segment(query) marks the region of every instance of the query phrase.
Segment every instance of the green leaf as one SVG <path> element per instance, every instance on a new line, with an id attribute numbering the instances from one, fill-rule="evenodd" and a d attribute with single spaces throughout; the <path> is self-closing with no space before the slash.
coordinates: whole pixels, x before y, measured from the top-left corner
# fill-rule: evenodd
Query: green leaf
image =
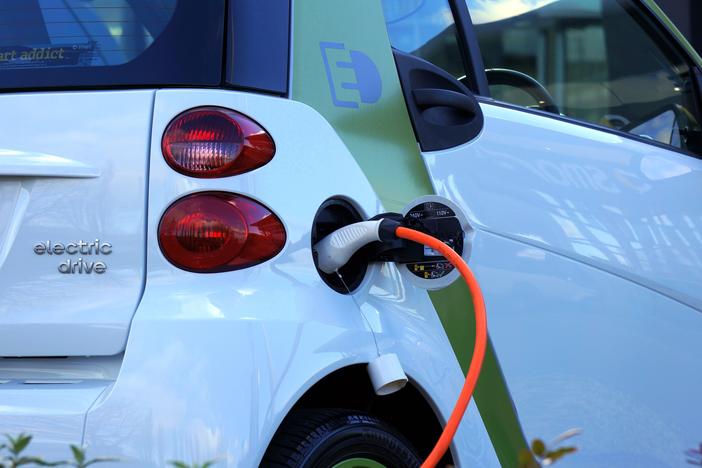
<path id="1" fill-rule="evenodd" d="M 46 466 L 56 466 L 62 464 L 62 462 L 54 463 L 45 462 L 41 458 L 37 457 L 23 457 L 13 460 L 13 466 L 35 465 Z"/>
<path id="2" fill-rule="evenodd" d="M 214 466 L 217 462 L 216 460 L 212 460 L 206 462 L 201 465 L 197 463 L 189 464 L 185 463 L 181 461 L 169 461 L 168 464 L 175 468 L 210 468 Z"/>
<path id="3" fill-rule="evenodd" d="M 6 436 L 10 442 L 10 452 L 14 455 L 19 455 L 28 446 L 32 439 L 33 436 L 22 433 L 15 438 L 10 437 L 12 436 L 6 435 Z"/>
<path id="4" fill-rule="evenodd" d="M 85 459 L 85 451 L 81 448 L 75 445 L 70 445 L 70 448 L 72 452 L 74 459 L 77 463 L 77 464 L 81 465 L 84 463 Z"/>
<path id="5" fill-rule="evenodd" d="M 51 462 L 44 461 L 43 459 L 36 457 L 26 457 L 31 460 L 31 464 L 37 465 L 40 466 L 60 466 L 68 464 L 65 461 Z"/>
<path id="6" fill-rule="evenodd" d="M 551 461 L 549 463 L 554 463 L 565 456 L 573 453 L 577 451 L 577 447 L 562 447 L 550 452 L 546 453 L 546 459 Z"/>
<path id="7" fill-rule="evenodd" d="M 546 447 L 544 442 L 540 439 L 535 439 L 532 441 L 531 448 L 533 453 L 538 457 L 543 457 L 546 450 Z"/>
<path id="8" fill-rule="evenodd" d="M 99 457 L 90 460 L 82 465 L 84 468 L 97 463 L 110 462 L 119 462 L 120 460 L 119 458 L 111 457 Z"/>

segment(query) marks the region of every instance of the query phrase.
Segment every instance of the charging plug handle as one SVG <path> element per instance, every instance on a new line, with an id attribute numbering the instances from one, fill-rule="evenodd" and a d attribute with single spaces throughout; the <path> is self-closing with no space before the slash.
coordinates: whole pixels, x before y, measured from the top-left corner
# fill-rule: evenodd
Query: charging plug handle
<path id="1" fill-rule="evenodd" d="M 346 264 L 357 251 L 369 244 L 374 242 L 383 243 L 397 239 L 395 232 L 400 223 L 391 219 L 378 219 L 350 224 L 339 229 L 325 237 L 314 246 L 318 268 L 325 273 L 333 273 Z"/>

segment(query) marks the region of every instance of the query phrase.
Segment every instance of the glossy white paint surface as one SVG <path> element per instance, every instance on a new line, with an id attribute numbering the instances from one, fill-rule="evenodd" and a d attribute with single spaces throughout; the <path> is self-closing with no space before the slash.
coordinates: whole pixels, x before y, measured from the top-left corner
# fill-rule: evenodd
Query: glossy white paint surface
<path id="1" fill-rule="evenodd" d="M 71 458 L 69 444 L 79 444 L 81 440 L 85 415 L 92 404 L 110 383 L 103 380 L 77 380 L 57 379 L 50 383 L 40 382 L 36 384 L 34 379 L 25 379 L 17 380 L 0 378 L 0 427 L 3 434 L 17 435 L 21 433 L 30 433 L 34 438 L 26 455 L 39 455 L 48 460 L 62 460 Z"/>
<path id="2" fill-rule="evenodd" d="M 702 375 L 699 371 L 702 344 L 702 161 L 641 142 L 512 109 L 483 104 L 486 125 L 481 135 L 469 144 L 448 151 L 424 154 L 436 191 L 463 206 L 476 230 L 471 261 L 486 296 L 490 334 L 527 437 L 549 438 L 575 426 L 585 431 L 576 441 L 582 450 L 565 462 L 570 466 L 684 466 L 684 451 L 697 447 L 700 441 Z"/>
<path id="3" fill-rule="evenodd" d="M 134 317 L 120 374 L 114 385 L 88 413 L 84 439 L 92 455 L 117 455 L 127 460 L 126 466 L 162 466 L 164 460 L 179 459 L 189 461 L 220 460 L 227 466 L 256 467 L 279 424 L 298 398 L 323 376 L 346 365 L 371 362 L 381 352 L 397 353 L 410 380 L 422 389 L 443 419 L 447 418 L 463 382 L 462 374 L 426 292 L 406 286 L 395 267 L 374 268 L 354 297 L 336 294 L 323 283 L 313 266 L 309 233 L 316 210 L 327 197 L 344 195 L 369 216 L 381 211 L 376 197 L 356 163 L 326 121 L 311 108 L 293 101 L 226 91 L 170 90 L 157 92 L 151 149 L 147 252 L 147 280 L 143 299 Z M 204 190 L 226 190 L 259 199 L 284 221 L 288 237 L 286 246 L 276 258 L 254 268 L 212 275 L 190 273 L 173 267 L 160 253 L 155 232 L 163 211 L 182 195 Z M 163 162 L 159 138 L 169 121 L 183 110 L 202 105 L 221 105 L 249 115 L 271 133 L 277 145 L 277 154 L 269 164 L 250 173 L 225 179 L 195 179 L 178 175 Z M 472 406 L 456 439 L 456 455 L 462 466 L 497 466 L 497 460 L 477 411 Z"/>
<path id="4" fill-rule="evenodd" d="M 0 95 L 0 126 L 3 130 L 0 140 L 0 297 L 0 356 L 38 356 L 113 355 L 123 350 L 130 321 L 139 300 L 143 286 L 146 185 L 146 171 L 153 91 L 104 91 L 100 92 L 9 94 Z M 38 255 L 33 251 L 36 243 L 57 243 L 92 242 L 98 239 L 113 245 L 111 255 Z M 91 263 L 102 261 L 108 266 L 105 274 L 62 274 L 57 269 L 63 261 L 80 259 Z"/>
<path id="5" fill-rule="evenodd" d="M 0 177 L 15 177 L 19 176 L 30 177 L 75 178 L 93 178 L 100 176 L 100 171 L 94 166 L 89 165 L 70 159 L 53 155 L 23 151 L 4 149 L 0 149 Z"/>
<path id="6" fill-rule="evenodd" d="M 418 386 L 444 421 L 448 417 L 464 379 L 426 292 L 407 286 L 395 266 L 374 267 L 354 296 L 336 294 L 322 282 L 312 263 L 310 233 L 313 218 L 321 202 L 332 196 L 345 196 L 368 216 L 383 210 L 363 174 L 328 123 L 310 107 L 292 101 L 225 91 L 172 90 L 156 92 L 151 145 L 146 252 L 147 268 L 144 294 L 133 319 L 125 352 L 114 357 L 78 357 L 67 359 L 0 359 L 0 427 L 5 431 L 34 433 L 33 453 L 50 458 L 67 458 L 67 444 L 85 443 L 91 456 L 117 456 L 125 461 L 114 466 L 161 466 L 168 460 L 203 461 L 216 458 L 225 466 L 257 466 L 276 429 L 295 402 L 317 381 L 340 367 L 370 362 L 381 353 L 396 353 L 413 385 Z M 114 125 L 137 136 L 123 134 L 113 148 L 89 160 L 102 174 L 94 187 L 89 180 L 0 179 L 0 189 L 23 194 L 5 202 L 4 209 L 25 211 L 4 219 L 35 236 L 62 239 L 78 228 L 99 228 L 100 236 L 113 242 L 122 262 L 139 251 L 144 242 L 116 243 L 129 235 L 141 239 L 134 229 L 145 215 L 143 205 L 122 203 L 139 197 L 145 171 L 137 163 L 119 170 L 114 148 L 132 145 L 142 137 L 134 127 L 145 119 L 126 111 L 150 113 L 140 104 L 150 93 L 91 93 L 91 99 L 123 103 Z M 155 234 L 162 212 L 179 197 L 202 190 L 225 190 L 253 197 L 272 209 L 285 223 L 288 239 L 284 250 L 273 260 L 246 270 L 211 275 L 190 273 L 173 267 L 161 254 Z M 222 105 L 250 115 L 273 135 L 278 153 L 269 165 L 241 176 L 224 179 L 194 179 L 177 174 L 163 161 L 159 140 L 168 122 L 183 110 L 203 105 Z M 2 333 L 30 333 L 41 341 L 14 341 L 24 354 L 102 349 L 118 335 L 94 326 L 103 317 L 127 318 L 108 308 L 128 299 L 130 290 L 108 290 L 100 282 L 87 292 L 77 289 L 89 279 L 79 278 L 63 288 L 49 272 L 34 279 L 45 287 L 40 298 L 8 294 L 0 299 L 6 314 L 16 306 L 28 309 L 40 300 L 55 307 L 31 310 L 35 315 L 4 315 Z M 457 462 L 466 466 L 497 466 L 497 460 L 477 410 L 472 405 L 455 440 Z M 91 141 L 95 133 L 77 133 L 37 142 L 37 150 L 50 154 L 49 142 L 61 140 L 64 150 L 77 161 L 89 151 L 80 135 Z M 63 308 L 54 297 L 62 290 L 65 298 L 86 300 L 84 308 Z M 122 286 L 133 285 L 133 277 L 113 270 L 104 276 Z M 10 291 L 27 282 L 1 269 Z M 55 98 L 88 106 L 79 93 Z M 58 199 L 77 204 L 53 214 Z M 88 128 L 105 128 L 98 117 Z M 10 259 L 27 252 L 13 247 Z M 95 334 L 82 343 L 81 330 Z M 131 272 L 144 261 L 135 256 Z M 126 224 L 127 230 L 115 226 L 116 219 Z"/>
<path id="7" fill-rule="evenodd" d="M 425 156 L 439 193 L 459 201 L 470 210 L 472 220 L 479 228 L 573 258 L 623 277 L 702 310 L 702 222 L 702 160 L 600 131 L 512 109 L 483 104 L 486 122 L 484 131 L 476 141 L 455 149 Z"/>

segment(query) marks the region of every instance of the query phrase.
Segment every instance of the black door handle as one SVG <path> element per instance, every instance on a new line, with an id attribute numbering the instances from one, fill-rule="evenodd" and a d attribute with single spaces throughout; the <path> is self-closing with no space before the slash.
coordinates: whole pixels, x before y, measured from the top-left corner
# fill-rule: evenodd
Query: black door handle
<path id="1" fill-rule="evenodd" d="M 422 88 L 412 90 L 416 106 L 422 110 L 434 107 L 448 107 L 460 110 L 472 117 L 479 113 L 477 101 L 469 96 L 462 93 L 446 89 L 436 88 Z"/>
<path id="2" fill-rule="evenodd" d="M 484 120 L 481 108 L 475 96 L 454 76 L 433 64 L 415 56 L 393 49 L 393 53 L 404 96 L 416 136 L 422 151 L 437 151 L 459 146 L 472 140 L 478 136 L 483 128 Z"/>

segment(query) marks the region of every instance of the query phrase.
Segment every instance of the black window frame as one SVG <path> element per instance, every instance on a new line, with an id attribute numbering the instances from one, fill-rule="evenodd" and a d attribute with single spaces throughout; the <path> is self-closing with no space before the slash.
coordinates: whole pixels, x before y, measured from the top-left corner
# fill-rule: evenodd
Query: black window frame
<path id="1" fill-rule="evenodd" d="M 225 62 L 223 66 L 223 85 L 235 89 L 259 92 L 285 97 L 289 96 L 289 82 L 291 46 L 291 0 L 228 0 L 226 49 Z"/>
<path id="2" fill-rule="evenodd" d="M 476 77 L 476 84 L 477 98 L 480 104 L 490 105 L 519 111 L 603 132 L 657 147 L 698 159 L 702 159 L 702 154 L 694 153 L 684 148 L 680 148 L 633 134 L 594 123 L 533 108 L 529 108 L 507 102 L 496 100 L 491 95 L 476 33 L 467 5 L 466 0 L 449 0 L 453 3 L 457 2 L 465 6 L 465 13 L 460 16 L 463 30 L 465 34 L 466 51 L 469 59 L 467 67 L 472 66 L 468 71 Z M 683 57 L 690 70 L 693 87 L 693 96 L 698 116 L 702 116 L 702 71 L 666 25 L 661 22 L 657 16 L 644 1 L 638 0 L 615 0 L 626 10 L 647 20 L 651 26 L 651 31 L 646 30 L 647 34 L 657 34 L 666 45 L 660 46 L 664 51 L 667 47 Z M 456 5 L 456 11 L 460 11 L 460 7 Z"/>
<path id="3" fill-rule="evenodd" d="M 467 5 L 466 0 L 448 0 L 454 18 L 459 44 L 459 48 L 462 55 L 465 70 L 467 74 L 468 88 L 476 94 L 476 97 L 485 95 L 489 96 L 490 92 L 484 65 L 477 37 Z"/>

